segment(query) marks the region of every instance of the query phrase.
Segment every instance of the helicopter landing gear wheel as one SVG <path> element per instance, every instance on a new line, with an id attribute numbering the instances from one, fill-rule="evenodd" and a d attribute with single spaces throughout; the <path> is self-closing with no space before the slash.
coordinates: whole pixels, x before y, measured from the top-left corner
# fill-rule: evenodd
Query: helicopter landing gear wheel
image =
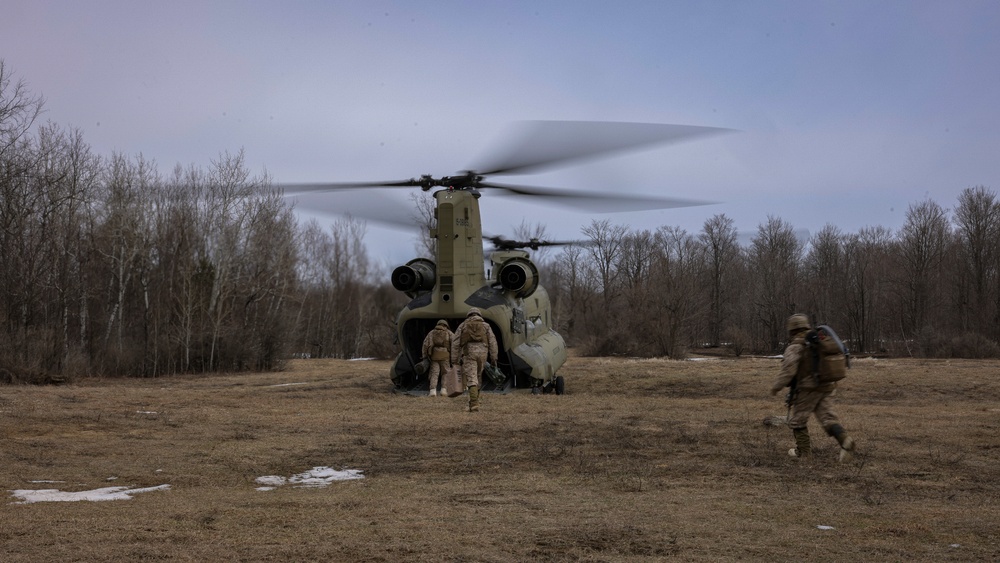
<path id="1" fill-rule="evenodd" d="M 563 376 L 557 376 L 554 383 L 554 387 L 556 395 L 563 395 L 565 391 L 565 384 Z"/>

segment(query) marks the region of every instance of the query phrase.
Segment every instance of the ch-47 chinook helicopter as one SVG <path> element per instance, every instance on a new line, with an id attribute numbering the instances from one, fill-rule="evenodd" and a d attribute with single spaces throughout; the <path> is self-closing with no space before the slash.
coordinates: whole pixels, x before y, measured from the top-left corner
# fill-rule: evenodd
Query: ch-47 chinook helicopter
<path id="1" fill-rule="evenodd" d="M 500 374 L 482 380 L 482 391 L 506 391 L 512 388 L 530 388 L 563 393 L 565 380 L 557 373 L 568 357 L 564 338 L 554 330 L 549 296 L 540 284 L 539 271 L 526 250 L 563 243 L 536 240 L 514 241 L 492 236 L 493 251 L 486 257 L 479 202 L 484 191 L 495 191 L 570 205 L 596 212 L 628 211 L 700 205 L 710 202 L 500 184 L 485 180 L 487 176 L 526 174 L 574 160 L 730 131 L 718 128 L 678 125 L 611 122 L 535 121 L 522 123 L 506 143 L 508 149 L 497 153 L 486 165 L 451 176 L 435 177 L 427 175 L 407 180 L 385 182 L 287 185 L 286 194 L 357 188 L 388 188 L 413 187 L 432 192 L 435 200 L 434 216 L 428 232 L 436 247 L 435 258 L 416 258 L 392 271 L 391 284 L 412 299 L 396 316 L 396 337 L 401 349 L 390 369 L 390 378 L 397 392 L 426 390 L 428 383 L 420 364 L 422 340 L 441 318 L 447 320 L 453 331 L 466 317 L 471 308 L 478 308 L 497 336 L 499 353 L 496 364 Z"/>

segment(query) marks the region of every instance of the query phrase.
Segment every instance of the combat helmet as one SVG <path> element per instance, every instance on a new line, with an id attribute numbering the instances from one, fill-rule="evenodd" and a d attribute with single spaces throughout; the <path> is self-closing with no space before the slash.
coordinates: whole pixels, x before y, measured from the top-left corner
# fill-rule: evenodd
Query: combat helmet
<path id="1" fill-rule="evenodd" d="M 792 333 L 799 330 L 807 330 L 811 328 L 807 315 L 801 314 L 794 314 L 787 319 L 786 326 L 788 333 Z"/>
<path id="2" fill-rule="evenodd" d="M 475 316 L 482 318 L 482 314 L 478 308 L 472 307 L 469 311 L 467 315 L 467 319 L 468 318 Z"/>

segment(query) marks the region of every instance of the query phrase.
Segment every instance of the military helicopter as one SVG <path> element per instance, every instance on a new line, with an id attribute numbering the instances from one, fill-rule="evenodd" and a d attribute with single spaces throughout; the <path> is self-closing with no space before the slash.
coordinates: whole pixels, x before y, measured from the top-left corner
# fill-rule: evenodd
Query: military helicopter
<path id="1" fill-rule="evenodd" d="M 501 184 L 486 180 L 488 176 L 526 174 L 570 161 L 731 131 L 727 129 L 697 126 L 618 122 L 534 121 L 519 123 L 505 146 L 486 165 L 450 176 L 434 177 L 429 174 L 403 181 L 284 185 L 286 194 L 364 188 L 414 188 L 433 193 L 435 204 L 429 234 L 436 247 L 434 259 L 418 257 L 392 270 L 391 284 L 411 299 L 396 317 L 396 339 L 401 348 L 388 373 L 396 392 L 426 391 L 428 383 L 420 360 L 422 340 L 441 318 L 446 320 L 454 331 L 472 308 L 478 308 L 497 338 L 499 353 L 495 367 L 484 375 L 481 390 L 503 392 L 516 388 L 563 394 L 566 380 L 557 373 L 568 357 L 564 338 L 554 330 L 550 299 L 540 281 L 539 270 L 526 249 L 577 243 L 536 240 L 516 241 L 497 236 L 485 238 L 494 245 L 486 261 L 480 204 L 483 191 L 493 191 L 546 200 L 598 212 L 628 211 L 701 205 L 712 202 Z"/>

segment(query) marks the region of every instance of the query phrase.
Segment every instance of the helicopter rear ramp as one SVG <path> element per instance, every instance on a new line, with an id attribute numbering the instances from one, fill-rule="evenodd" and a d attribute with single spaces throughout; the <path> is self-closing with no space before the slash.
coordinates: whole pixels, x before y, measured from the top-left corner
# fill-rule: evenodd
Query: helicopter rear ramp
<path id="1" fill-rule="evenodd" d="M 390 374 L 393 384 L 393 392 L 416 396 L 424 396 L 429 394 L 429 381 L 424 368 L 420 362 L 411 362 L 404 353 L 400 353 L 390 369 Z M 484 372 L 480 382 L 480 388 L 481 392 L 498 393 L 509 393 L 514 387 L 514 378 L 509 375 L 504 375 L 503 380 L 499 383 L 493 380 Z M 502 364 L 496 367 L 501 375 L 509 374 L 511 370 L 509 365 L 506 370 Z M 457 365 L 451 369 L 461 369 Z"/>

